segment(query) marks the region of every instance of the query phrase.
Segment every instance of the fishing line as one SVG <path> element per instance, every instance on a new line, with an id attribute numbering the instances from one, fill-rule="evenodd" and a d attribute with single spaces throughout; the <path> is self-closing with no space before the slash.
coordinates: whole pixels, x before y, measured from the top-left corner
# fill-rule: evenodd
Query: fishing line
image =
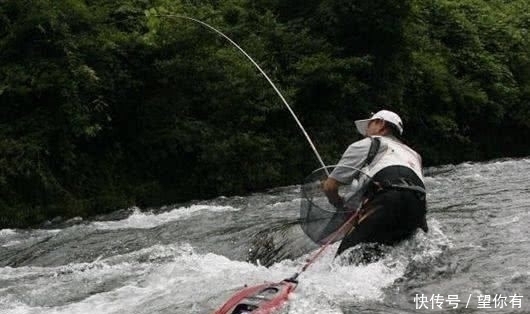
<path id="1" fill-rule="evenodd" d="M 296 122 L 309 144 L 322 167 L 326 167 L 321 157 L 311 139 L 303 126 L 295 113 L 282 94 L 276 86 L 265 72 L 251 56 L 234 41 L 229 37 L 221 31 L 205 22 L 198 19 L 182 15 L 174 14 L 169 15 L 163 14 L 154 14 L 153 16 L 163 17 L 170 18 L 179 18 L 184 19 L 198 23 L 202 25 L 215 32 L 227 40 L 232 44 L 251 61 L 254 66 L 260 71 L 278 95 Z"/>

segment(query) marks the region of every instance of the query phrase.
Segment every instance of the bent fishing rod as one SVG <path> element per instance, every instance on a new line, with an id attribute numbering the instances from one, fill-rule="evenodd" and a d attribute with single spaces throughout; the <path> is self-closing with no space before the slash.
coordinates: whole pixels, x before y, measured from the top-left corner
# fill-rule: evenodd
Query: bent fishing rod
<path id="1" fill-rule="evenodd" d="M 198 19 L 178 14 L 170 15 L 164 15 L 158 14 L 155 16 L 170 18 L 178 18 L 183 19 L 197 23 L 215 32 L 227 40 L 239 50 L 246 57 L 247 57 L 266 79 L 280 98 L 292 116 L 305 137 L 326 174 L 329 176 L 329 172 L 321 157 L 311 139 L 295 113 L 282 94 L 266 73 L 250 55 L 228 36 L 216 28 Z M 299 275 L 306 271 L 316 260 L 345 230 L 349 226 L 350 226 L 359 214 L 359 210 L 351 215 L 344 224 L 333 233 L 328 241 L 310 258 L 306 262 L 300 270 L 288 278 L 279 283 L 290 283 L 285 292 L 275 297 L 273 301 L 274 306 L 264 309 L 259 313 L 268 313 L 286 300 L 287 296 L 297 285 Z M 229 309 L 236 305 L 242 300 L 246 290 L 242 290 L 225 303 L 221 309 L 215 312 L 217 314 L 222 314 L 226 313 L 225 309 Z M 261 285 L 251 289 L 261 289 Z M 245 303 L 240 305 L 246 306 Z"/>
<path id="2" fill-rule="evenodd" d="M 179 18 L 195 22 L 215 32 L 227 40 L 239 50 L 243 55 L 249 59 L 252 63 L 262 74 L 278 95 L 296 122 L 305 137 L 326 174 L 329 175 L 328 167 L 324 163 L 321 157 L 311 139 L 295 113 L 280 91 L 266 73 L 250 55 L 233 40 L 221 31 L 205 22 L 198 19 L 182 15 L 174 14 L 176 15 L 161 15 L 159 14 L 155 16 L 170 18 Z M 351 217 L 338 229 L 333 233 L 331 237 L 311 258 L 307 260 L 305 265 L 304 265 L 301 270 L 286 280 L 293 282 L 297 280 L 298 276 L 306 270 L 339 236 L 350 223 L 357 217 L 359 212 L 352 213 Z"/>
<path id="3" fill-rule="evenodd" d="M 216 28 L 205 22 L 195 18 L 189 17 L 184 15 L 174 14 L 154 14 L 154 16 L 170 18 L 178 18 L 187 20 L 192 21 L 201 25 L 215 32 L 227 40 L 239 50 L 244 56 L 248 58 L 251 62 L 261 73 L 266 79 L 280 98 L 292 116 L 305 137 L 322 167 L 326 168 L 326 172 L 329 176 L 329 174 L 323 161 L 311 139 L 303 126 L 297 116 L 280 91 L 269 77 L 265 72 L 253 58 L 242 48 L 238 44 L 225 34 Z"/>

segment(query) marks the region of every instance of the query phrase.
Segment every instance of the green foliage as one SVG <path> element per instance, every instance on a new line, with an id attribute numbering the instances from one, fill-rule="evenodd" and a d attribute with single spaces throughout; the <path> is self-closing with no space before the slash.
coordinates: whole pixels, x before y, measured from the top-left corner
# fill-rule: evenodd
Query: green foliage
<path id="1" fill-rule="evenodd" d="M 527 31 L 514 21 L 523 16 L 520 6 L 527 7 L 524 1 L 453 1 L 447 0 L 427 3 L 420 1 L 414 3 L 412 15 L 415 23 L 409 38 L 414 45 L 409 83 L 405 91 L 405 99 L 416 114 L 413 121 L 424 121 L 413 129 L 417 134 L 412 136 L 416 142 L 429 144 L 429 152 L 425 155 L 427 162 L 438 163 L 492 158 L 507 154 L 527 154 L 528 150 L 517 143 L 513 127 L 520 129 L 528 129 L 522 124 L 514 125 L 511 117 L 513 108 L 527 107 L 521 101 L 521 88 L 529 84 L 518 79 L 511 60 L 511 55 L 528 54 L 520 44 L 528 41 Z M 416 132 L 429 125 L 429 132 Z M 428 109 L 431 114 L 420 118 Z M 441 139 L 433 143 L 434 139 Z"/>
<path id="2" fill-rule="evenodd" d="M 319 166 L 308 144 L 278 96 L 248 59 L 224 38 L 204 26 L 179 16 L 198 18 L 227 34 L 253 57 L 275 83 L 299 117 L 327 163 L 334 164 L 347 145 L 360 137 L 354 133 L 353 120 L 383 107 L 397 110 L 405 120 L 405 137 L 422 153 L 426 165 L 529 154 L 528 146 L 523 136 L 530 130 L 530 18 L 527 0 L 360 1 L 356 0 L 324 1 L 231 0 L 227 1 L 117 0 L 3 1 L 0 7 L 0 182 L 0 226 L 26 226 L 54 216 L 87 216 L 131 205 L 152 206 L 226 194 L 247 193 L 280 185 L 298 183 L 309 171 Z"/>

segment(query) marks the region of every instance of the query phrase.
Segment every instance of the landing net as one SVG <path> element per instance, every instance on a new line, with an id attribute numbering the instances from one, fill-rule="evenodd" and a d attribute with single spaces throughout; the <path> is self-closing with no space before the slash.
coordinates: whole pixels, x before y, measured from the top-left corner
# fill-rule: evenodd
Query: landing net
<path id="1" fill-rule="evenodd" d="M 371 179 L 368 175 L 356 168 L 347 166 L 336 165 L 323 167 L 314 171 L 305 179 L 301 189 L 302 198 L 300 210 L 300 215 L 301 227 L 305 234 L 317 244 L 324 244 L 328 242 L 330 236 L 337 230 L 360 208 Z M 339 189 L 339 193 L 345 201 L 341 208 L 337 208 L 330 204 L 322 189 L 324 181 L 327 179 L 329 173 L 333 174 L 334 169 L 341 170 L 347 170 L 353 172 L 354 179 L 350 185 L 342 185 Z M 345 228 L 344 234 L 338 236 L 332 241 L 335 242 L 341 240 L 350 228 Z"/>

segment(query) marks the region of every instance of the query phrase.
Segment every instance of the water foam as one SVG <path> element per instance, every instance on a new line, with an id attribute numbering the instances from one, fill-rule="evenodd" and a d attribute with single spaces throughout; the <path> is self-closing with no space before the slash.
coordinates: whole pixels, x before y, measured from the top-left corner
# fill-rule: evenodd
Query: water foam
<path id="1" fill-rule="evenodd" d="M 156 214 L 152 212 L 141 212 L 139 208 L 134 208 L 132 214 L 125 219 L 116 221 L 95 222 L 91 224 L 97 229 L 102 230 L 133 229 L 149 229 L 168 223 L 168 222 L 186 219 L 205 211 L 215 212 L 238 211 L 241 209 L 230 206 L 198 205 L 192 205 L 188 207 L 179 207 L 163 213 Z"/>
<path id="2" fill-rule="evenodd" d="M 13 229 L 1 229 L 0 232 L 0 238 L 3 238 L 7 236 L 15 235 L 17 232 Z"/>
<path id="3" fill-rule="evenodd" d="M 18 230 L 8 229 L 0 230 L 0 247 L 11 247 L 19 245 L 30 245 L 55 235 L 62 231 L 59 229 L 37 229 L 29 231 Z"/>
<path id="4" fill-rule="evenodd" d="M 225 302 L 232 295 L 244 286 L 280 281 L 298 272 L 315 251 L 294 260 L 284 260 L 268 268 L 242 261 L 232 260 L 224 256 L 211 253 L 199 254 L 188 243 L 175 243 L 168 245 L 156 245 L 136 251 L 103 259 L 99 258 L 90 263 L 76 263 L 55 267 L 36 267 L 0 268 L 0 281 L 32 287 L 27 293 L 15 288 L 0 291 L 0 309 L 7 314 L 19 314 L 50 313 L 57 314 L 76 313 L 80 314 L 97 313 L 107 314 L 128 312 L 141 313 L 153 312 L 187 314 L 211 313 Z M 367 300 L 380 301 L 383 296 L 383 289 L 393 284 L 395 280 L 403 275 L 406 264 L 395 260 L 395 256 L 390 256 L 378 262 L 360 266 L 344 265 L 334 260 L 337 243 L 328 248 L 299 278 L 299 285 L 291 297 L 285 313 L 291 314 L 312 313 L 340 314 L 342 303 L 350 304 Z M 431 223 L 435 235 L 424 237 L 409 245 L 418 246 L 416 242 L 425 243 L 418 254 L 423 256 L 438 255 L 436 241 L 446 242 L 435 224 Z M 395 248 L 399 251 L 410 250 L 406 246 Z"/>

